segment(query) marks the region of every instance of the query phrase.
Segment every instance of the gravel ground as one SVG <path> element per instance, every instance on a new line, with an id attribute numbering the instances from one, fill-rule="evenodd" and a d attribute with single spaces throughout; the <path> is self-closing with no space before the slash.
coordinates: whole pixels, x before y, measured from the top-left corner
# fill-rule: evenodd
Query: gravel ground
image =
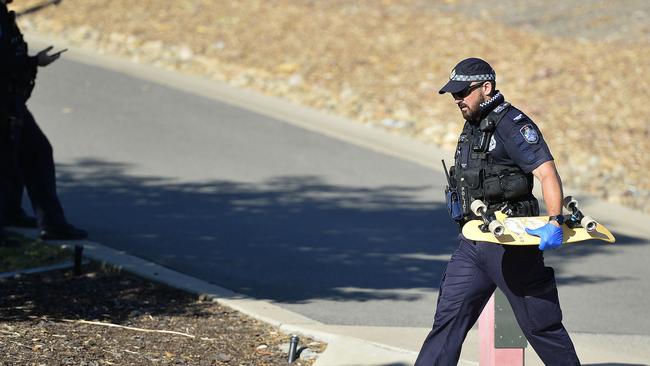
<path id="1" fill-rule="evenodd" d="M 482 1 L 469 0 L 439 1 L 422 0 L 419 5 L 422 9 L 441 10 L 452 12 L 462 12 L 476 18 L 501 22 L 513 27 L 524 27 L 531 31 L 538 32 L 568 40 L 581 38 L 595 40 L 634 42 L 642 40 L 650 41 L 650 3 L 646 0 L 530 0 L 524 1 L 516 0 Z"/>
<path id="2" fill-rule="evenodd" d="M 428 1 L 424 0 L 243 0 L 181 0 L 172 2 L 156 0 L 66 0 L 60 5 L 21 19 L 22 29 L 66 38 L 73 44 L 127 57 L 134 61 L 201 75 L 342 115 L 365 124 L 383 128 L 452 150 L 462 125 L 458 111 L 447 97 L 439 97 L 436 92 L 458 60 L 472 55 L 485 58 L 497 69 L 499 86 L 507 98 L 538 122 L 555 156 L 568 194 L 575 194 L 575 189 L 650 212 L 650 153 L 650 124 L 644 108 L 650 98 L 650 21 L 650 2 L 638 0 L 605 1 L 601 0 L 471 2 L 467 0 Z M 39 0 L 24 0 L 15 6 L 29 6 Z"/>
<path id="3" fill-rule="evenodd" d="M 0 365 L 79 365 L 88 366 L 111 365 L 239 365 L 251 366 L 286 365 L 289 336 L 272 327 L 211 301 L 200 301 L 194 296 L 184 292 L 149 282 L 128 274 L 107 269 L 94 264 L 85 268 L 85 274 L 76 278 L 67 270 L 0 280 Z M 302 355 L 313 357 L 324 350 L 324 344 L 301 338 L 301 346 L 308 345 L 310 349 Z M 312 365 L 312 360 L 297 360 L 294 365 Z"/>

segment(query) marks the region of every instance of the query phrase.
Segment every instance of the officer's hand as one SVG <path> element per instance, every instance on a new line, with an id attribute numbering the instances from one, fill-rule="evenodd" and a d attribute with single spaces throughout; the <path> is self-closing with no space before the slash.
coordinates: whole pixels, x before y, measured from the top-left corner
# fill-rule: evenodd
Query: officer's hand
<path id="1" fill-rule="evenodd" d="M 541 238 L 541 241 L 539 245 L 539 250 L 554 249 L 560 247 L 562 243 L 563 235 L 561 227 L 556 226 L 551 223 L 548 223 L 543 226 L 539 228 L 535 229 L 530 229 L 526 228 L 526 232 L 531 235 L 537 236 Z"/>
<path id="2" fill-rule="evenodd" d="M 62 52 L 66 51 L 64 50 L 60 51 L 50 55 L 50 54 L 47 53 L 52 50 L 54 46 L 49 46 L 41 51 L 36 55 L 37 59 L 37 64 L 42 67 L 46 66 L 50 64 L 59 58 Z"/>

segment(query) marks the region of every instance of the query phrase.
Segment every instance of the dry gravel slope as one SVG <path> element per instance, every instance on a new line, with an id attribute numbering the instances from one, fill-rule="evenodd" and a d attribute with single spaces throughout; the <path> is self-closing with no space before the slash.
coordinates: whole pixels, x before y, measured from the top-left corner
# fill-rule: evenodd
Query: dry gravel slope
<path id="1" fill-rule="evenodd" d="M 174 1 L 152 0 L 66 0 L 60 5 L 22 19 L 22 27 L 30 31 L 57 34 L 75 43 L 126 56 L 132 60 L 203 75 L 329 111 L 452 149 L 461 126 L 458 112 L 448 98 L 436 95 L 455 62 L 470 55 L 487 59 L 497 69 L 499 86 L 508 99 L 528 113 L 541 127 L 553 151 L 568 192 L 573 188 L 650 212 L 649 147 L 650 128 L 645 106 L 650 96 L 650 47 L 647 3 L 632 0 L 617 2 L 563 2 L 563 8 L 537 0 L 526 3 L 529 8 L 508 0 L 513 5 L 488 8 L 469 5 L 467 0 L 435 2 L 419 0 L 316 1 L 312 0 L 194 0 Z M 38 2 L 25 0 L 19 4 L 22 8 Z"/>

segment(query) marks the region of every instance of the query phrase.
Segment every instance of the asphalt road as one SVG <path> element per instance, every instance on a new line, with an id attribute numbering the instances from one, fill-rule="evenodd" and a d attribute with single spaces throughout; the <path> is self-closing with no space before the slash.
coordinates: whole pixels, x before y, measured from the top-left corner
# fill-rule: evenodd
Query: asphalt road
<path id="1" fill-rule="evenodd" d="M 432 169 L 319 134 L 252 111 L 95 66 L 63 60 L 40 72 L 30 107 L 53 144 L 58 165 L 60 195 L 70 221 L 90 231 L 93 240 L 256 298 L 266 299 L 325 323 L 336 324 L 429 327 L 432 320 L 438 283 L 445 264 L 455 245 L 455 227 L 448 220 L 441 198 L 444 175 Z M 569 247 L 547 256 L 547 262 L 555 267 L 568 330 L 595 333 L 650 334 L 650 317 L 644 316 L 650 304 L 649 267 L 650 247 L 646 238 L 617 232 L 619 243 L 613 247 L 595 243 Z"/>

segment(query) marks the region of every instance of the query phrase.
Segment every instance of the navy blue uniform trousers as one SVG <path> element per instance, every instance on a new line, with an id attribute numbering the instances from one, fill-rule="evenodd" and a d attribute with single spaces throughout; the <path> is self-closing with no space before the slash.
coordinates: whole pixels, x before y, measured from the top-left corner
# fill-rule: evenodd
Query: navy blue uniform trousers
<path id="1" fill-rule="evenodd" d="M 67 225 L 63 209 L 58 198 L 56 187 L 56 177 L 52 146 L 37 124 L 31 112 L 24 108 L 22 115 L 22 125 L 12 127 L 12 142 L 14 150 L 15 167 L 5 194 L 6 215 L 16 214 L 21 206 L 23 189 L 25 186 L 40 227 L 54 227 Z"/>
<path id="2" fill-rule="evenodd" d="M 13 172 L 13 152 L 11 146 L 9 122 L 5 114 L 0 109 L 0 240 L 4 235 L 5 218 L 3 214 L 7 208 L 7 194 L 11 185 L 10 176 L 9 172 Z"/>
<path id="3" fill-rule="evenodd" d="M 470 241 L 461 235 L 459 237 L 459 246 L 452 256 L 443 275 L 440 287 L 433 327 L 425 340 L 417 359 L 415 366 L 457 365 L 462 345 L 467 333 L 477 320 L 482 310 L 497 287 L 502 290 L 511 305 L 520 326 L 528 341 L 546 365 L 576 365 L 580 364 L 570 337 L 562 324 L 562 316 L 553 269 L 544 265 L 543 252 L 536 247 L 503 246 L 490 243 Z"/>

